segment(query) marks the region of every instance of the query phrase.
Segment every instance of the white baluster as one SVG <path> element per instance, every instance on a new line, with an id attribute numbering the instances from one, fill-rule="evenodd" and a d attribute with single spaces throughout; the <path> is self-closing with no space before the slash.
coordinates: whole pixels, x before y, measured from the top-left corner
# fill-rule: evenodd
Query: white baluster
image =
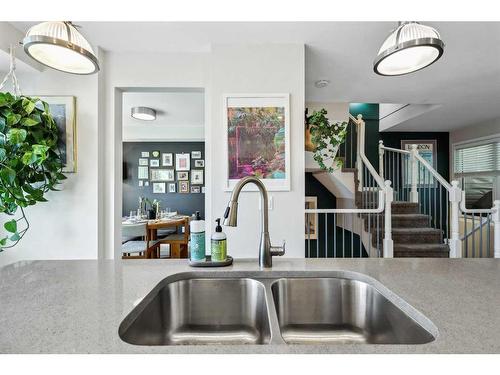
<path id="1" fill-rule="evenodd" d="M 494 257 L 496 258 L 500 258 L 500 200 L 495 200 L 494 203 L 493 208 L 494 212 L 492 214 L 492 218 L 494 225 Z"/>
<path id="2" fill-rule="evenodd" d="M 384 145 L 382 140 L 380 140 L 379 143 L 379 174 L 382 179 L 384 179 L 384 151 L 383 147 Z"/>
<path id="3" fill-rule="evenodd" d="M 459 206 L 462 196 L 462 192 L 458 185 L 460 184 L 455 180 L 451 182 L 452 187 L 449 193 L 449 198 L 451 213 L 450 217 L 451 235 L 449 239 L 450 258 L 462 258 L 462 253 L 460 236 L 459 229 Z"/>
<path id="4" fill-rule="evenodd" d="M 393 258 L 393 251 L 392 228 L 392 224 L 391 207 L 393 200 L 393 190 L 391 186 L 391 181 L 385 180 L 385 205 L 384 229 L 383 252 L 383 258 Z"/>
<path id="5" fill-rule="evenodd" d="M 411 189 L 410 196 L 411 202 L 416 203 L 418 203 L 418 192 L 417 188 L 418 180 L 418 164 L 416 156 L 418 154 L 417 145 L 411 145 L 410 163 L 411 171 Z"/>

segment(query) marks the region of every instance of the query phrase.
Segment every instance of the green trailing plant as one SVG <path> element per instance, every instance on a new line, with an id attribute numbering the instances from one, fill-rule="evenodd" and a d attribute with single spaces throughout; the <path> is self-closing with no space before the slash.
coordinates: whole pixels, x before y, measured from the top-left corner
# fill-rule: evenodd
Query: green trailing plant
<path id="1" fill-rule="evenodd" d="M 6 235 L 0 237 L 0 251 L 15 246 L 22 238 L 29 228 L 29 222 L 25 214 L 25 208 L 41 202 L 47 202 L 46 193 L 52 190 L 56 192 L 58 184 L 66 178 L 62 172 L 63 164 L 60 151 L 58 147 L 59 130 L 50 113 L 48 104 L 35 97 L 19 96 L 0 92 L 0 212 L 13 217 L 20 214 L 20 217 L 10 219 L 3 224 Z"/>
<path id="2" fill-rule="evenodd" d="M 342 159 L 336 157 L 339 146 L 345 142 L 347 131 L 347 122 L 330 123 L 329 119 L 326 117 L 327 112 L 324 108 L 318 111 L 315 111 L 311 116 L 307 117 L 307 125 L 311 134 L 311 142 L 315 145 L 315 150 L 313 156 L 314 160 L 319 164 L 320 168 L 331 173 L 342 166 Z"/>

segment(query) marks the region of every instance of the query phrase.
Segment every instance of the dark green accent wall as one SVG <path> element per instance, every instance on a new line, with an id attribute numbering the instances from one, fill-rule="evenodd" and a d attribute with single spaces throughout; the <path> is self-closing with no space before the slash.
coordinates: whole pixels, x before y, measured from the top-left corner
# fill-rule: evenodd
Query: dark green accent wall
<path id="1" fill-rule="evenodd" d="M 373 103 L 351 103 L 349 106 L 349 113 L 356 118 L 358 114 L 362 115 L 365 122 L 365 155 L 377 171 L 378 169 L 378 154 L 379 130 L 379 104 Z"/>

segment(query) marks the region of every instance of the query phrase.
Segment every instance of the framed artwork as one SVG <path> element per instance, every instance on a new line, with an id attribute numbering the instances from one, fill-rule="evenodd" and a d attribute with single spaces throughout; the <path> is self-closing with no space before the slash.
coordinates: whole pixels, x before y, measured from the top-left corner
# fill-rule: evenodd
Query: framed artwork
<path id="1" fill-rule="evenodd" d="M 179 184 L 179 193 L 189 193 L 189 182 L 187 181 L 180 181 Z"/>
<path id="2" fill-rule="evenodd" d="M 165 183 L 161 182 L 154 182 L 153 185 L 153 193 L 164 193 L 166 192 L 165 187 Z"/>
<path id="3" fill-rule="evenodd" d="M 174 183 L 169 183 L 168 186 L 168 193 L 176 193 L 176 184 Z"/>
<path id="4" fill-rule="evenodd" d="M 77 142 L 76 137 L 77 133 L 76 128 L 76 97 L 72 96 L 39 96 L 40 99 L 48 103 L 51 114 L 53 117 L 59 132 L 58 146 L 60 150 L 63 163 L 64 163 L 63 172 L 72 173 L 77 172 Z"/>
<path id="5" fill-rule="evenodd" d="M 160 165 L 160 160 L 158 159 L 150 159 L 150 167 L 159 167 Z"/>
<path id="6" fill-rule="evenodd" d="M 146 166 L 139 166 L 138 169 L 138 179 L 148 179 L 149 177 L 149 168 Z"/>
<path id="7" fill-rule="evenodd" d="M 163 153 L 162 156 L 162 166 L 173 166 L 173 153 Z"/>
<path id="8" fill-rule="evenodd" d="M 201 189 L 201 193 L 205 194 L 206 192 L 206 188 L 204 185 Z"/>
<path id="9" fill-rule="evenodd" d="M 177 172 L 177 180 L 180 181 L 188 181 L 189 179 L 189 172 L 185 171 L 180 171 L 182 172 Z"/>
<path id="10" fill-rule="evenodd" d="M 203 185 L 204 181 L 203 170 L 191 170 L 191 184 L 194 185 Z"/>
<path id="11" fill-rule="evenodd" d="M 290 133 L 289 94 L 230 94 L 224 95 L 223 106 L 223 121 L 225 128 L 226 140 L 225 145 L 226 165 L 225 169 L 226 179 L 225 191 L 230 191 L 240 179 L 246 176 L 255 176 L 261 179 L 269 191 L 290 191 Z M 248 190 L 257 190 L 252 185 Z"/>
<path id="12" fill-rule="evenodd" d="M 203 159 L 199 160 L 195 160 L 195 167 L 200 168 L 204 168 L 204 166 L 205 164 Z"/>
<path id="13" fill-rule="evenodd" d="M 305 213 L 305 221 L 306 225 L 305 232 L 305 236 L 306 240 L 316 240 L 317 238 L 318 214 L 311 214 Z M 305 209 L 317 209 L 317 196 L 305 196 Z"/>
<path id="14" fill-rule="evenodd" d="M 152 151 L 151 154 L 153 158 L 159 158 L 160 156 L 160 151 Z"/>
<path id="15" fill-rule="evenodd" d="M 139 180 L 138 182 L 138 186 L 141 187 L 143 187 L 143 183 L 144 181 L 143 180 Z"/>
<path id="16" fill-rule="evenodd" d="M 194 159 L 201 159 L 201 151 L 192 151 L 191 154 L 191 158 Z"/>
<path id="17" fill-rule="evenodd" d="M 405 150 L 410 151 L 413 145 L 417 145 L 417 150 L 420 156 L 425 160 L 435 169 L 437 169 L 437 140 L 401 140 L 401 149 Z M 425 172 L 425 167 L 419 163 L 417 164 L 419 165 L 418 176 L 419 186 L 433 184 L 437 187 L 436 182 L 430 174 Z M 411 176 L 406 174 L 406 168 L 403 168 L 403 179 L 405 187 L 411 185 Z"/>
<path id="18" fill-rule="evenodd" d="M 181 153 L 183 154 L 176 154 L 176 170 L 181 171 L 189 171 L 190 169 L 190 154 L 186 153 Z"/>
<path id="19" fill-rule="evenodd" d="M 142 152 L 141 153 L 141 157 L 145 158 L 149 158 L 149 153 L 148 151 L 144 151 Z"/>
<path id="20" fill-rule="evenodd" d="M 151 176 L 150 180 L 153 181 L 174 181 L 175 179 L 174 169 L 165 169 L 161 168 L 159 169 L 151 169 Z"/>
<path id="21" fill-rule="evenodd" d="M 145 181 L 144 182 L 144 186 L 149 186 L 149 181 L 147 180 Z"/>
<path id="22" fill-rule="evenodd" d="M 200 193 L 201 191 L 201 187 L 199 186 L 191 186 L 190 191 L 192 193 Z"/>
<path id="23" fill-rule="evenodd" d="M 148 166 L 148 159 L 144 158 L 139 158 L 139 166 Z"/>

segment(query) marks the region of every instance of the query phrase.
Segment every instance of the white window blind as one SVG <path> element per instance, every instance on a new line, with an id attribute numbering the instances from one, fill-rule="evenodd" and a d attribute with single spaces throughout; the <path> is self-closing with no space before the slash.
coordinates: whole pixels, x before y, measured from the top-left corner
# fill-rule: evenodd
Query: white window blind
<path id="1" fill-rule="evenodd" d="M 454 173 L 459 174 L 485 172 L 500 172 L 500 140 L 489 141 L 489 142 L 479 145 L 477 144 L 468 146 L 466 145 L 458 147 L 455 151 L 454 156 Z"/>

